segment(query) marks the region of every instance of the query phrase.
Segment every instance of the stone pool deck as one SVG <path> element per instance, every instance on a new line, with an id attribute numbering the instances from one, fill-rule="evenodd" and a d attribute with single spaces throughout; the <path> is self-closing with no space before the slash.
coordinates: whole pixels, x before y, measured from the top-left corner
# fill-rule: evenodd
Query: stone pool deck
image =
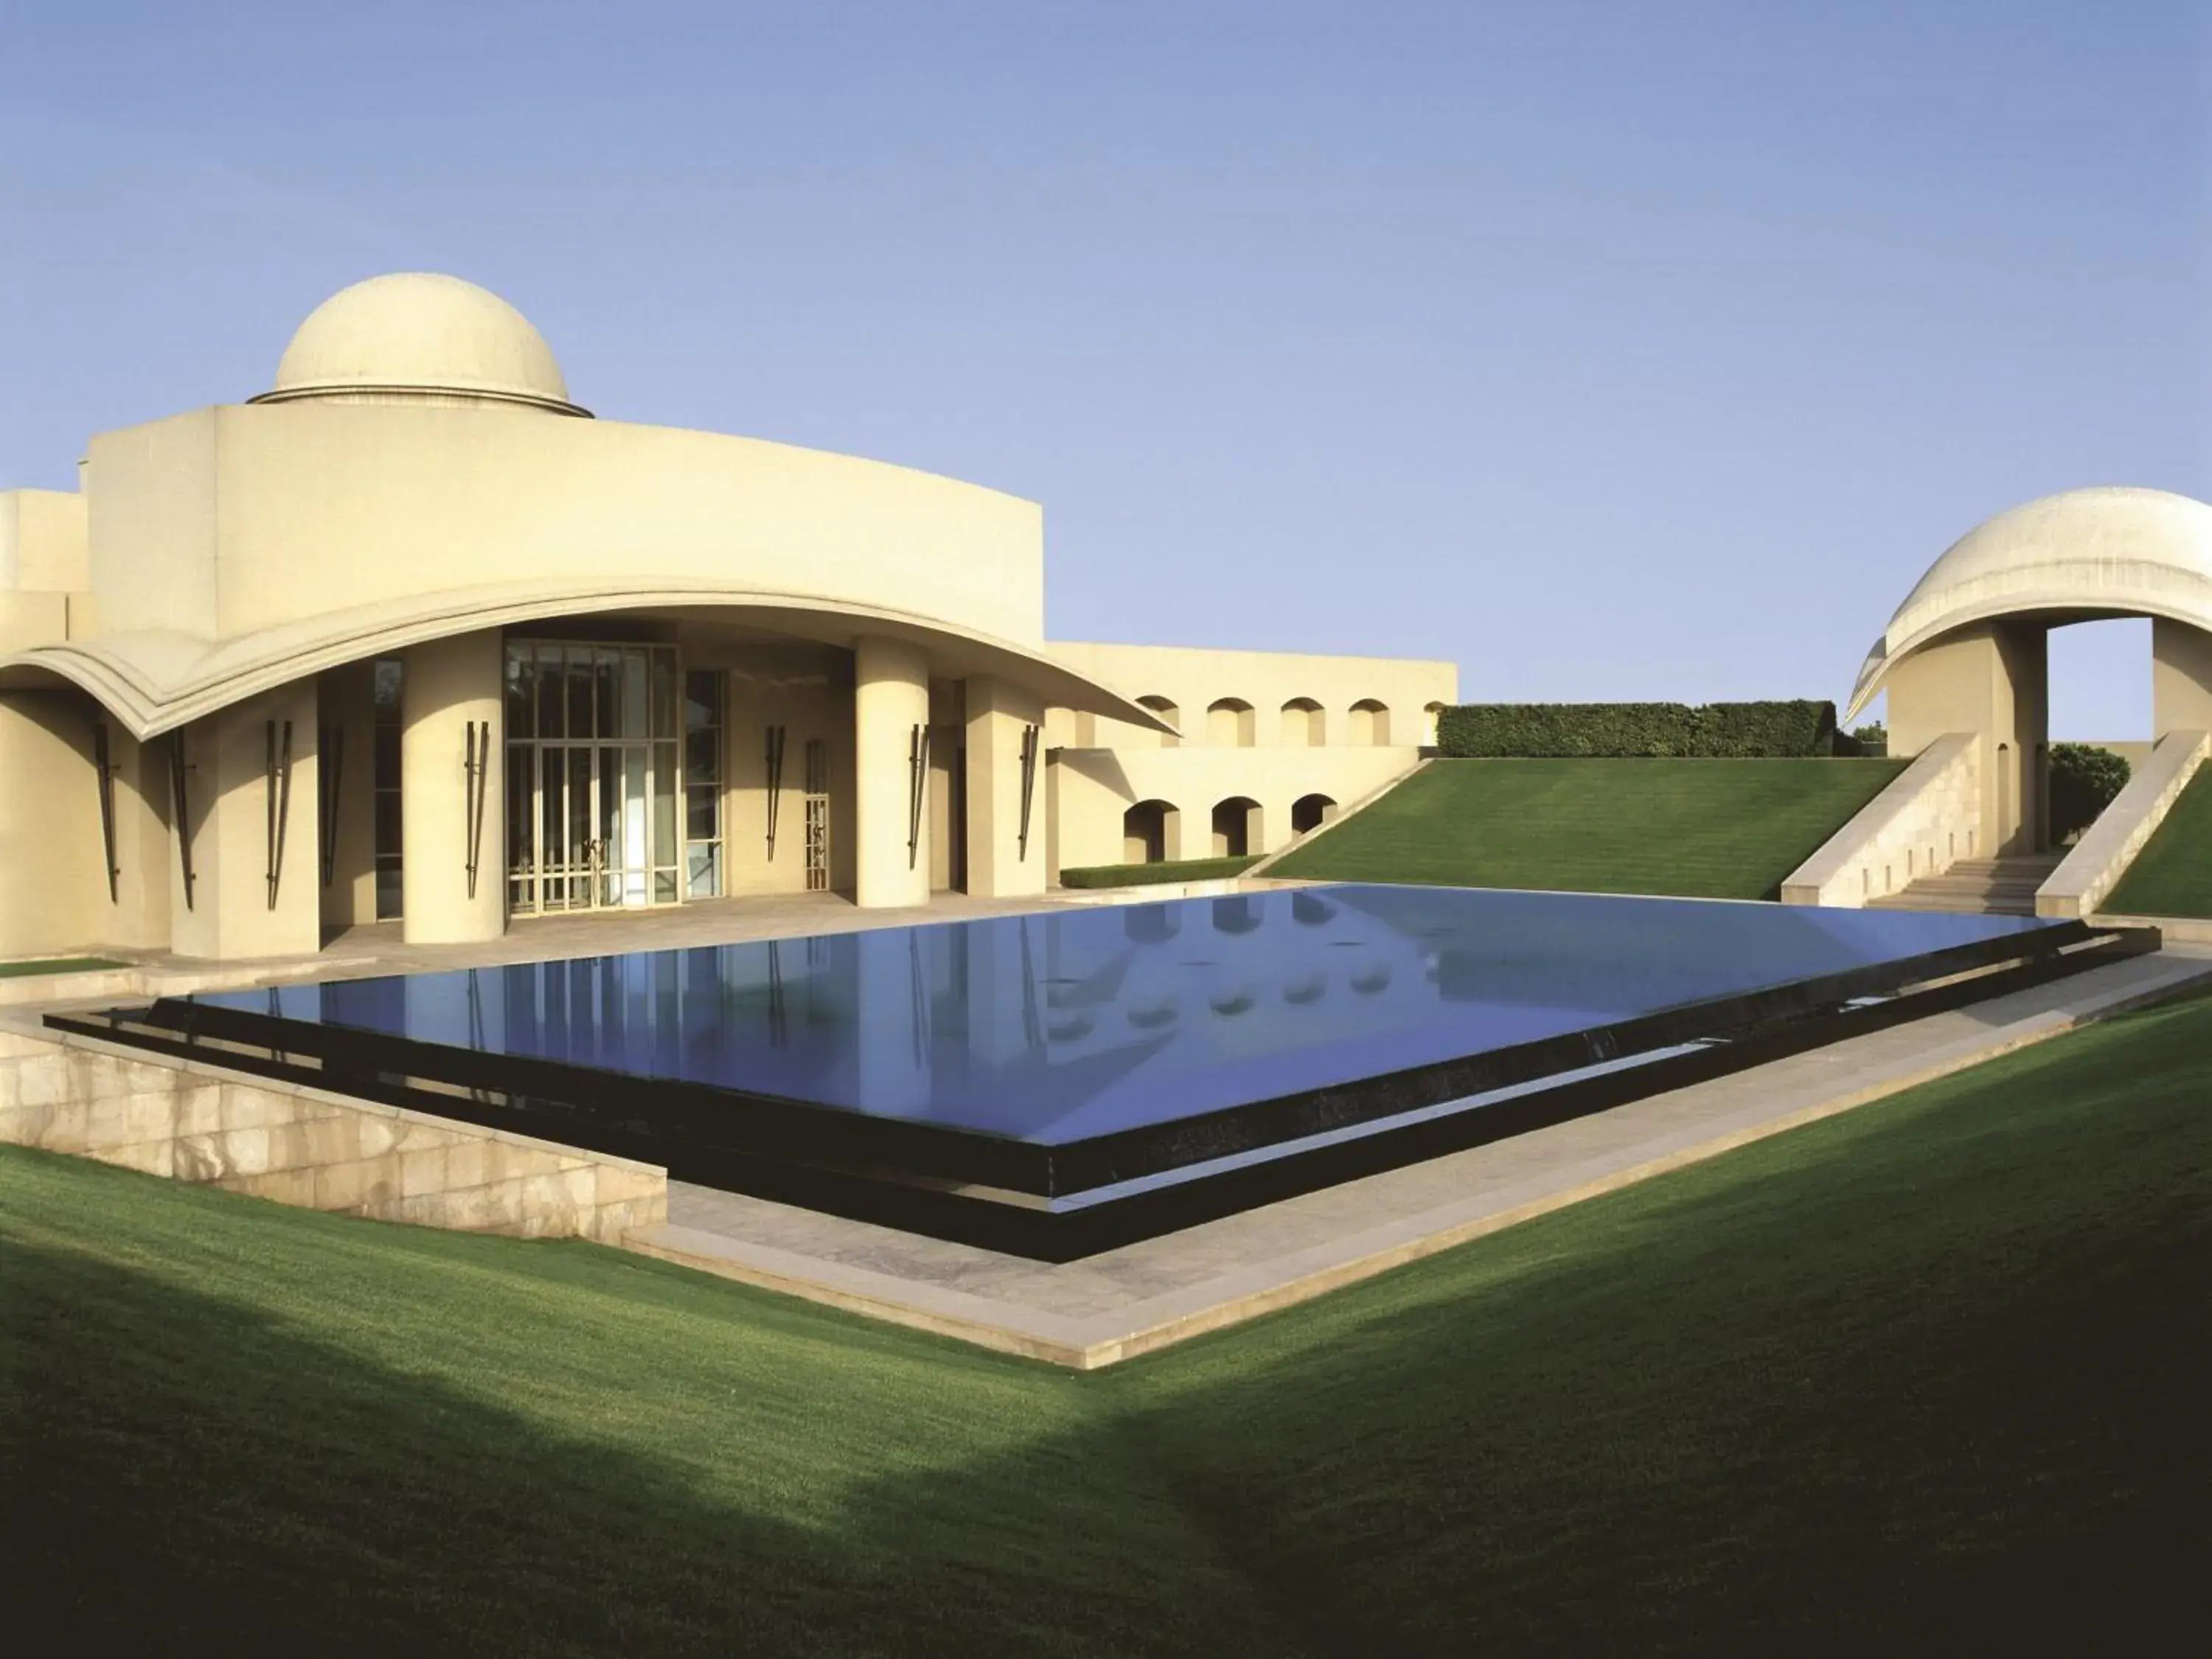
<path id="1" fill-rule="evenodd" d="M 670 1182 L 667 1222 L 631 1231 L 625 1247 L 726 1277 L 1076 1370 L 1099 1368 L 1290 1305 L 1550 1211 L 1855 1107 L 2212 980 L 2212 947 L 2184 945 L 1511 1139 L 1352 1182 L 1065 1265 L 1045 1264 L 679 1182 Z"/>

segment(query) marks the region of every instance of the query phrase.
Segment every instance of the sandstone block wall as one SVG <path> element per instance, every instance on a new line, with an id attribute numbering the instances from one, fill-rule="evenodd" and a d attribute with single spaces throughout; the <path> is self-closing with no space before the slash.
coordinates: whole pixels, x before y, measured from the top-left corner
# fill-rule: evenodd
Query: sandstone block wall
<path id="1" fill-rule="evenodd" d="M 1980 741 L 1974 733 L 1947 733 L 1929 745 L 1912 763 L 1781 884 L 1783 903 L 1855 908 L 1898 891 L 1920 878 L 1941 874 L 1959 860 L 1991 855 L 1980 811 Z"/>
<path id="2" fill-rule="evenodd" d="M 207 1184 L 308 1208 L 460 1230 L 537 1237 L 578 1237 L 617 1244 L 629 1230 L 666 1220 L 666 1173 L 659 1168 L 403 1109 L 64 1036 L 0 1026 L 0 1141 L 85 1156 L 165 1177 Z"/>

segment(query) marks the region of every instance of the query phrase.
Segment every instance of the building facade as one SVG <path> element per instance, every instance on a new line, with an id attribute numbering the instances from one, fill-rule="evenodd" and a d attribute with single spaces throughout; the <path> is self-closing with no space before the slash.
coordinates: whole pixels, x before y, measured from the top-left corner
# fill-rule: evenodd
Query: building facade
<path id="1" fill-rule="evenodd" d="M 294 336 L 267 393 L 93 437 L 75 491 L 0 491 L 0 959 L 102 948 L 225 959 L 308 954 L 346 928 L 394 922 L 410 943 L 489 939 L 520 918 L 830 889 L 867 906 L 917 905 L 947 890 L 1000 897 L 1044 893 L 1061 866 L 1272 850 L 1414 764 L 1436 709 L 1456 696 L 1452 665 L 1047 642 L 1041 509 L 1028 501 L 894 465 L 736 436 L 596 420 L 574 401 L 543 337 L 503 301 L 453 277 L 406 274 L 359 283 L 318 307 Z"/>

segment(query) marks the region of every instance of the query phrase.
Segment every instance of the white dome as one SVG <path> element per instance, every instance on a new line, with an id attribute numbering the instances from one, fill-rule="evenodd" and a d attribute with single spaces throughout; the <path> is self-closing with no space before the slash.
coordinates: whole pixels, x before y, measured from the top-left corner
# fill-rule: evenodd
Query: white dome
<path id="1" fill-rule="evenodd" d="M 1968 532 L 1937 559 L 1900 605 L 1862 667 L 1847 720 L 1872 697 L 1890 665 L 1936 639 L 1970 623 L 2025 613 L 2041 613 L 2050 620 L 2120 615 L 2166 617 L 2212 631 L 2212 507 L 2191 498 L 2153 489 L 2112 486 L 2075 489 L 2036 500 L 1998 514 Z"/>
<path id="2" fill-rule="evenodd" d="M 444 274 L 404 273 L 374 277 L 347 288 L 318 307 L 298 328 L 283 354 L 272 390 L 250 400 L 257 404 L 307 400 L 380 403 L 469 404 L 529 407 L 579 416 L 588 413 L 568 401 L 560 366 L 536 327 L 503 299 L 472 283 Z"/>

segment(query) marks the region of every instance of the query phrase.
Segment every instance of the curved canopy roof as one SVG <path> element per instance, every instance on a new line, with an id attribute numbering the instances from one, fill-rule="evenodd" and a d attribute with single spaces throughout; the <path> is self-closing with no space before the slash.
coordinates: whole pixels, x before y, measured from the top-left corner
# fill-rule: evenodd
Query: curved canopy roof
<path id="1" fill-rule="evenodd" d="M 1153 712 L 1037 648 L 910 613 L 799 593 L 741 591 L 681 577 L 611 575 L 584 586 L 564 580 L 507 582 L 313 618 L 219 641 L 182 632 L 141 630 L 46 645 L 0 659 L 0 687 L 66 681 L 91 694 L 141 740 L 176 728 L 234 703 L 324 670 L 458 634 L 580 614 L 615 611 L 691 613 L 844 647 L 864 634 L 906 638 L 927 647 L 933 668 L 946 678 L 994 674 L 1024 688 L 1047 703 L 1169 732 L 1176 729 Z"/>
<path id="2" fill-rule="evenodd" d="M 2166 617 L 2212 631 L 2212 506 L 2183 495 L 2151 489 L 2113 486 L 2076 489 L 2039 499 L 1998 514 L 1968 532 L 1938 558 L 1908 595 L 1866 657 L 1844 718 L 1853 719 L 1878 690 L 1890 667 L 1911 653 L 1966 625 L 2012 616 L 2041 614 L 2051 621 L 2131 614 Z"/>

